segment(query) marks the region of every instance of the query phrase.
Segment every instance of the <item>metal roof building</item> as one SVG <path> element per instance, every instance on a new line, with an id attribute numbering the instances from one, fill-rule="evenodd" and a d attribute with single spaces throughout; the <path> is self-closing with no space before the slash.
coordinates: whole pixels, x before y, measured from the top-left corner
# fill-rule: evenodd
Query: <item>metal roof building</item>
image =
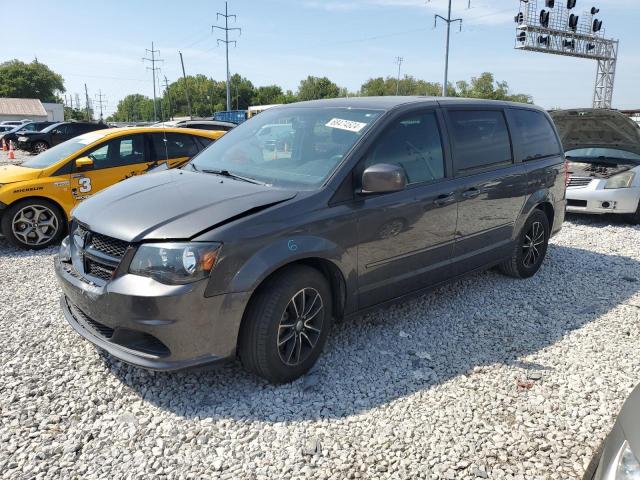
<path id="1" fill-rule="evenodd" d="M 48 115 L 40 100 L 36 99 L 2 98 L 0 98 L 0 121 L 13 120 L 21 120 L 26 119 L 42 121 L 47 121 Z"/>

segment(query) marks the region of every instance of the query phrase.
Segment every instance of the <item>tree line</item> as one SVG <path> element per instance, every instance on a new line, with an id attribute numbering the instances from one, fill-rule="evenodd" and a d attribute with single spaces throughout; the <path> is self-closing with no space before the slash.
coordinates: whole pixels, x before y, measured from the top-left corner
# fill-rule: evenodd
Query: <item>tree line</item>
<path id="1" fill-rule="evenodd" d="M 354 93 L 327 78 L 311 76 L 301 80 L 296 91 L 284 90 L 279 85 L 256 86 L 248 79 L 236 73 L 230 79 L 232 109 L 245 110 L 252 105 L 276 104 L 336 97 L 361 96 L 410 95 L 440 96 L 442 88 L 442 83 L 431 82 L 406 75 L 399 80 L 393 77 L 378 77 L 369 79 Z M 156 100 L 155 108 L 158 120 L 166 120 L 172 117 L 189 115 L 187 90 L 191 105 L 191 114 L 195 117 L 210 117 L 214 112 L 226 109 L 226 83 L 200 74 L 178 79 L 169 85 Z M 65 91 L 63 77 L 36 60 L 30 63 L 13 60 L 0 64 L 0 97 L 37 98 L 44 102 L 62 102 L 61 96 Z M 447 86 L 447 95 L 452 96 L 505 100 L 527 103 L 533 103 L 530 95 L 511 92 L 506 81 L 496 81 L 492 73 L 485 72 L 467 81 L 458 81 Z M 126 96 L 118 102 L 116 111 L 105 120 L 127 122 L 154 120 L 154 100 L 142 94 L 135 93 Z M 65 107 L 65 118 L 86 119 L 86 109 Z M 89 115 L 93 114 L 90 106 Z"/>

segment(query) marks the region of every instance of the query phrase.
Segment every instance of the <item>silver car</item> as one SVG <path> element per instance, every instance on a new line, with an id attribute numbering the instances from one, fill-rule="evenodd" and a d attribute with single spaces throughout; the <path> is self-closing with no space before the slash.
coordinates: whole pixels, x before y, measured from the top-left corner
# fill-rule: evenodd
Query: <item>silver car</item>
<path id="1" fill-rule="evenodd" d="M 611 431 L 595 455 L 584 476 L 584 480 L 640 480 L 640 384 L 634 390 L 625 403 Z"/>
<path id="2" fill-rule="evenodd" d="M 628 117 L 616 110 L 587 109 L 554 111 L 550 113 L 560 134 L 568 163 L 567 211 L 574 213 L 597 214 L 613 213 L 626 215 L 632 223 L 640 223 L 640 127 Z"/>

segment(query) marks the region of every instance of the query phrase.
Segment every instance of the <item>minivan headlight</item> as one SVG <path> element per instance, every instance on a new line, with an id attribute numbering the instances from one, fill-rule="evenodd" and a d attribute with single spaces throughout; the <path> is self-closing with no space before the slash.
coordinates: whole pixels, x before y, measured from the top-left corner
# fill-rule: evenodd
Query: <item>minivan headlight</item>
<path id="1" fill-rule="evenodd" d="M 188 242 L 172 243 L 158 243 L 144 244 L 139 247 L 129 267 L 129 273 L 152 278 L 162 283 L 175 285 L 191 283 L 208 277 L 217 260 L 221 245 L 220 243 Z"/>
<path id="2" fill-rule="evenodd" d="M 631 450 L 627 441 L 625 441 L 621 449 L 621 452 L 616 470 L 615 480 L 640 480 L 640 463 Z"/>
<path id="3" fill-rule="evenodd" d="M 629 188 L 635 176 L 635 173 L 631 171 L 626 171 L 619 174 L 613 176 L 609 178 L 605 184 L 605 189 Z"/>
<path id="4" fill-rule="evenodd" d="M 59 255 L 60 261 L 69 263 L 71 260 L 70 242 L 70 238 L 67 234 L 67 236 L 65 236 L 61 243 L 59 251 Z"/>

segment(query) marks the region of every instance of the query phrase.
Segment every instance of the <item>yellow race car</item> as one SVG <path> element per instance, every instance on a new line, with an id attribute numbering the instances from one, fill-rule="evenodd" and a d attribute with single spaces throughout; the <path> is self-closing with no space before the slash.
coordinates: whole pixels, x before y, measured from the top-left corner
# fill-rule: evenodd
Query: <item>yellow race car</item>
<path id="1" fill-rule="evenodd" d="M 225 133 L 221 131 L 211 131 L 182 128 L 166 128 L 134 127 L 98 130 L 78 136 L 41 153 L 19 166 L 9 165 L 0 167 L 0 222 L 2 234 L 13 244 L 19 247 L 34 249 L 44 248 L 58 241 L 65 231 L 72 207 L 99 191 L 125 179 L 148 172 L 158 167 L 174 168 L 183 164 Z"/>

